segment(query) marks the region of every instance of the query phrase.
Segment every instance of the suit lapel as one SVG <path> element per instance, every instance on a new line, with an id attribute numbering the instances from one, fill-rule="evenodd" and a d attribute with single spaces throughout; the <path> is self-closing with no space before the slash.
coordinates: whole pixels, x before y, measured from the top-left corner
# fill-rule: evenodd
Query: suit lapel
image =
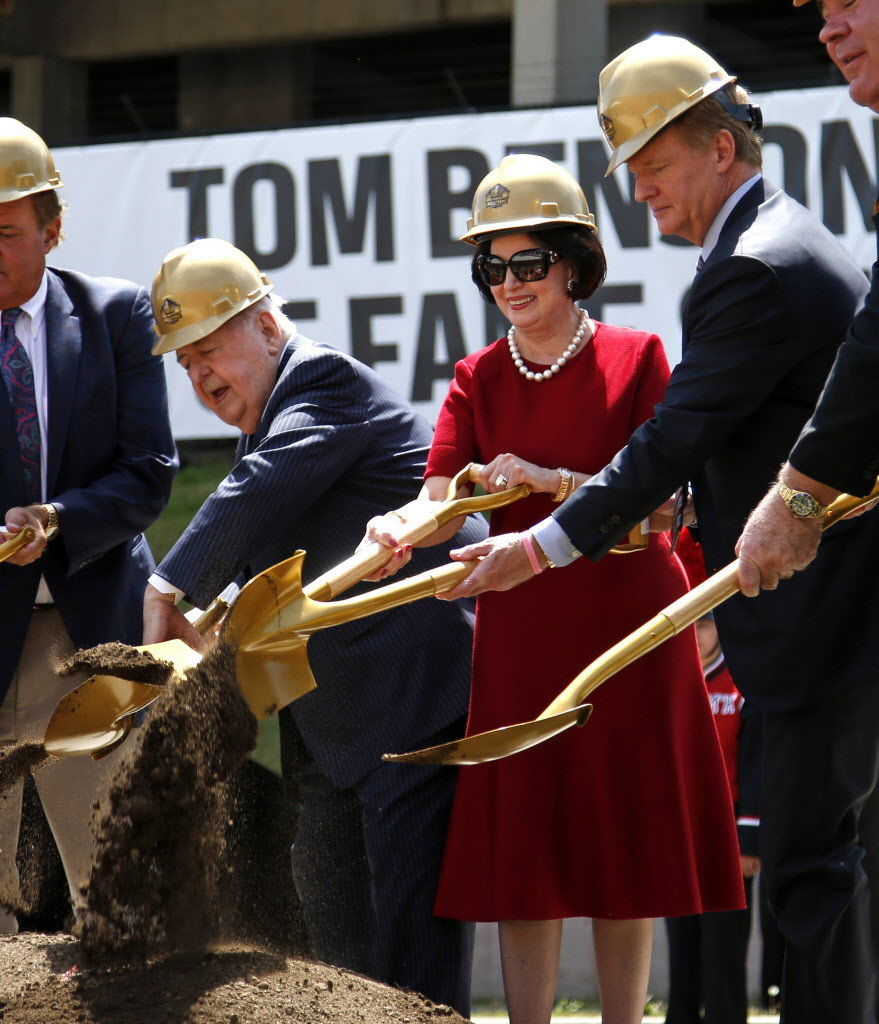
<path id="1" fill-rule="evenodd" d="M 693 290 L 700 274 L 716 258 L 725 258 L 735 247 L 735 243 L 744 230 L 743 221 L 752 219 L 752 214 L 765 200 L 766 194 L 772 194 L 777 190 L 766 182 L 764 177 L 744 194 L 727 216 L 714 247 L 700 270 L 695 276 L 686 297 L 682 312 L 682 354 L 687 350 L 687 320 Z"/>
<path id="2" fill-rule="evenodd" d="M 80 320 L 74 313 L 72 304 L 59 279 L 50 270 L 48 274 L 48 291 L 46 305 L 47 370 L 49 419 L 48 428 L 47 489 L 49 497 L 53 493 L 72 412 L 75 384 L 77 379 L 82 343 Z"/>

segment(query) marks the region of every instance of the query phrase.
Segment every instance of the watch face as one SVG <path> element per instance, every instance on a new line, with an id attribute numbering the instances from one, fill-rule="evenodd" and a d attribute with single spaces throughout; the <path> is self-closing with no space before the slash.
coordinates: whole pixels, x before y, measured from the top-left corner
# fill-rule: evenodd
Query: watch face
<path id="1" fill-rule="evenodd" d="M 791 496 L 789 506 L 794 515 L 801 518 L 808 518 L 814 516 L 817 507 L 817 503 L 813 497 L 804 492 L 796 492 Z"/>

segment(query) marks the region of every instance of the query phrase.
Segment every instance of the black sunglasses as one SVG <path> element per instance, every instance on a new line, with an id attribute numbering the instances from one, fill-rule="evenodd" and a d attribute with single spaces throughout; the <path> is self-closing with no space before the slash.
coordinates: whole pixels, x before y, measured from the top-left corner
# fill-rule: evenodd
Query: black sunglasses
<path id="1" fill-rule="evenodd" d="M 562 258 L 557 252 L 544 250 L 539 248 L 533 248 L 516 252 L 507 261 L 494 254 L 479 254 L 476 259 L 477 268 L 485 284 L 489 286 L 497 286 L 503 283 L 508 268 L 519 281 L 526 283 L 546 279 L 551 265 L 556 263 Z"/>

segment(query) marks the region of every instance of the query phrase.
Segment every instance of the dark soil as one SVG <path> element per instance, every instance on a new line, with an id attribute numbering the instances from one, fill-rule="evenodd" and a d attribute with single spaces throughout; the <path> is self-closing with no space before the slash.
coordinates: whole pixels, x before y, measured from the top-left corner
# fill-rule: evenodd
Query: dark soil
<path id="1" fill-rule="evenodd" d="M 35 769 L 49 757 L 42 743 L 36 742 L 22 742 L 4 750 L 0 758 L 0 794 L 4 793 L 7 789 L 28 772 Z"/>
<path id="2" fill-rule="evenodd" d="M 173 666 L 170 662 L 157 659 L 147 652 L 138 650 L 125 644 L 117 642 L 111 642 L 76 652 L 61 663 L 56 671 L 64 678 L 81 672 L 89 676 L 97 674 L 113 675 L 136 682 L 164 685 L 173 671 Z"/>
<path id="3" fill-rule="evenodd" d="M 107 969 L 92 966 L 82 959 L 80 945 L 69 936 L 26 935 L 0 939 L 0 1018 L 4 1024 L 282 1024 L 436 1024 L 440 1021 L 458 1024 L 464 1020 L 450 1008 L 437 1006 L 418 995 L 397 990 L 338 968 L 252 949 L 226 948 L 176 955 L 138 967 Z"/>
<path id="4" fill-rule="evenodd" d="M 286 955 L 304 949 L 304 930 L 293 926 L 297 910 L 284 895 L 285 884 L 292 892 L 287 825 L 256 810 L 255 791 L 266 790 L 258 768 L 245 760 L 256 741 L 256 722 L 236 686 L 232 651 L 217 647 L 177 685 L 166 688 L 151 707 L 146 723 L 125 742 L 133 746 L 94 814 L 98 851 L 83 895 L 86 905 L 78 929 L 81 941 L 62 935 L 27 934 L 0 938 L 0 1021 L 4 1024 L 313 1024 L 427 1024 L 438 1020 L 463 1021 L 453 1010 L 341 969 Z"/>
<path id="5" fill-rule="evenodd" d="M 229 801 L 227 782 L 256 744 L 257 725 L 236 684 L 234 655 L 221 645 L 157 699 L 144 726 L 137 732 L 134 749 L 122 766 L 94 818 L 98 851 L 83 895 L 86 901 L 78 931 L 86 953 L 102 964 L 113 961 L 140 962 L 165 951 L 197 948 L 224 937 L 231 924 L 223 894 L 230 866 L 225 849 Z"/>

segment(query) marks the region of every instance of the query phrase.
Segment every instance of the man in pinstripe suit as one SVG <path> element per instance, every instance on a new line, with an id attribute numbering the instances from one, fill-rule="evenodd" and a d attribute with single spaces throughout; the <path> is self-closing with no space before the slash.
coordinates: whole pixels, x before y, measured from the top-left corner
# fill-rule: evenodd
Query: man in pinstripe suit
<path id="1" fill-rule="evenodd" d="M 300 336 L 272 303 L 270 283 L 244 254 L 222 240 L 202 239 L 167 255 L 151 293 L 159 335 L 155 352 L 173 351 L 203 404 L 242 432 L 237 462 L 151 577 L 144 603 L 145 643 L 177 636 L 194 639 L 175 603 L 183 595 L 203 607 L 232 581 L 246 579 L 304 547 L 305 583 L 352 553 L 369 518 L 416 497 L 430 442 L 430 429 L 371 370 L 346 355 Z M 280 713 L 285 779 L 295 784 L 299 813 L 292 868 L 316 956 L 417 991 L 468 1016 L 472 927 L 431 914 L 455 778 L 447 769 L 381 766 L 380 754 L 462 735 L 468 696 L 472 621 L 469 606 L 429 601 L 317 633 L 308 645 L 317 688 Z M 417 572 L 447 559 L 448 545 L 419 551 Z M 469 539 L 484 534 L 477 524 L 463 528 Z"/>

